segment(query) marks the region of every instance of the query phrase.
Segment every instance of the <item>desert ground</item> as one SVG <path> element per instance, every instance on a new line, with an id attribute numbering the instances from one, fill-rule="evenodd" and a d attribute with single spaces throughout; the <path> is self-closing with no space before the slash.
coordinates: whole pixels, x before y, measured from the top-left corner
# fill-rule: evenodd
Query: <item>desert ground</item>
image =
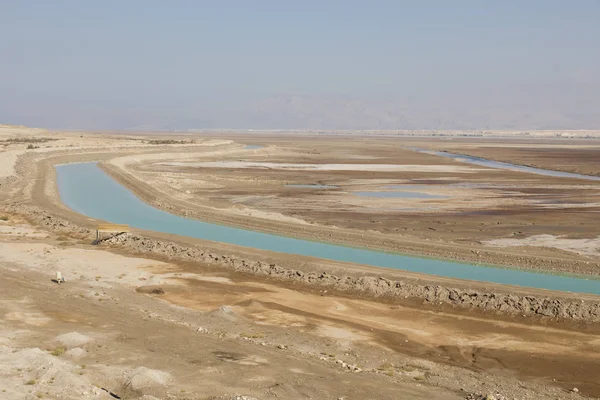
<path id="1" fill-rule="evenodd" d="M 599 251 L 600 181 L 554 177 L 488 168 L 417 152 L 411 148 L 440 150 L 549 169 L 599 176 L 600 143 L 598 132 L 527 135 L 507 134 L 502 138 L 450 132 L 418 135 L 254 132 L 199 132 L 184 134 L 93 132 L 59 132 L 0 125 L 0 359 L 0 398 L 114 399 L 568 399 L 600 397 L 600 297 L 467 281 L 277 253 L 140 230 L 92 244 L 97 221 L 71 211 L 60 200 L 53 165 L 96 160 L 101 168 L 147 203 L 180 216 L 271 233 L 395 252 L 558 273 L 572 273 L 594 279 L 600 277 Z M 51 282 L 59 270 L 67 282 Z"/>
<path id="2" fill-rule="evenodd" d="M 565 272 L 596 274 L 600 266 L 596 261 L 600 244 L 596 223 L 600 209 L 600 181 L 551 177 L 475 166 L 413 151 L 409 148 L 445 149 L 443 141 L 358 138 L 353 140 L 320 138 L 316 147 L 314 138 L 234 137 L 236 144 L 218 144 L 199 152 L 150 154 L 119 157 L 102 164 L 106 171 L 135 190 L 138 195 L 154 205 L 182 215 L 269 232 L 374 248 L 521 267 L 561 270 Z M 527 163 L 549 168 L 549 158 L 562 148 L 562 156 L 554 158 L 554 168 L 574 173 L 573 163 L 580 161 L 579 173 L 599 174 L 600 160 L 590 161 L 590 154 L 599 154 L 600 142 L 586 142 L 575 145 L 551 143 L 542 148 L 539 143 L 523 143 L 515 150 L 512 144 L 492 142 L 477 145 L 468 142 L 463 147 L 452 142 L 447 149 L 465 154 L 488 155 L 495 148 L 501 160 L 514 158 L 517 163 L 524 160 L 512 154 L 531 150 Z M 238 142 L 247 143 L 256 148 L 247 148 Z M 550 150 L 539 155 L 544 147 Z"/>

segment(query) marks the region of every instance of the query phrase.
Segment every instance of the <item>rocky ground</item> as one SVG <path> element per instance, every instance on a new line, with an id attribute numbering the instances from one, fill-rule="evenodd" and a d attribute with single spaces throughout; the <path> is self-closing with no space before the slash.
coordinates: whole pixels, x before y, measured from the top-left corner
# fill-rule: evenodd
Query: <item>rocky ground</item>
<path id="1" fill-rule="evenodd" d="M 24 130 L 18 142 L 5 142 L 4 150 L 14 155 L 1 161 L 0 190 L 0 398 L 247 399 L 397 399 L 543 399 L 565 399 L 600 396 L 596 370 L 600 369 L 599 338 L 600 303 L 597 296 L 584 296 L 473 283 L 288 256 L 147 232 L 116 236 L 96 246 L 90 245 L 95 221 L 76 215 L 58 202 L 52 164 L 63 162 L 113 159 L 118 156 L 163 158 L 168 151 L 196 158 L 198 152 L 243 151 L 244 147 L 225 138 L 165 143 L 141 135 L 115 138 L 103 135 L 33 132 Z M 494 254 L 552 269 L 552 263 L 595 275 L 589 254 L 577 255 L 571 252 L 527 253 L 480 249 L 454 252 L 458 259 L 468 253 L 477 260 Z M 441 241 L 427 248 L 416 235 L 412 244 L 422 250 L 445 244 Z M 57 270 L 67 279 L 63 285 L 51 282 Z M 53 141 L 40 140 L 40 136 L 52 136 Z"/>
<path id="2" fill-rule="evenodd" d="M 308 290 L 283 287 L 271 280 L 264 283 L 198 260 L 192 264 L 120 255 L 104 245 L 100 247 L 30 225 L 12 216 L 0 241 L 0 292 L 2 331 L 0 349 L 0 398 L 45 398 L 78 399 L 82 398 L 165 399 L 294 398 L 372 399 L 419 398 L 445 399 L 476 398 L 578 398 L 572 387 L 585 394 L 595 393 L 595 385 L 580 375 L 566 383 L 559 373 L 551 386 L 533 372 L 521 371 L 522 380 L 496 371 L 489 361 L 453 366 L 457 362 L 425 355 L 440 347 L 414 329 L 432 329 L 407 321 L 422 318 L 404 306 L 386 306 Z M 562 354 L 565 363 L 577 360 L 584 369 L 590 369 L 598 361 L 561 350 L 556 339 L 578 341 L 584 354 L 586 344 L 593 347 L 595 335 L 574 333 L 548 327 L 541 331 L 549 343 L 543 347 L 517 338 L 507 322 L 498 343 L 519 340 L 524 347 L 538 346 L 539 357 Z M 493 360 L 492 345 L 478 348 L 480 360 Z M 428 316 L 444 326 L 444 313 L 428 311 Z M 51 281 L 58 269 L 67 281 L 60 285 Z M 317 310 L 330 307 L 335 318 L 319 315 Z M 357 322 L 367 315 L 376 316 L 366 327 Z M 392 324 L 411 328 L 391 335 Z M 395 320 L 384 322 L 390 313 L 396 313 Z"/>

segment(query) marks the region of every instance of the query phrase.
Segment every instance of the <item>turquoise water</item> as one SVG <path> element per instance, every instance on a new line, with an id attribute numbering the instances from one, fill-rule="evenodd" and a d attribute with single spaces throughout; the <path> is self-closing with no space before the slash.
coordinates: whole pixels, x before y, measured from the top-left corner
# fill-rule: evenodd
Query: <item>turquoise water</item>
<path id="1" fill-rule="evenodd" d="M 403 198 L 426 199 L 437 199 L 448 198 L 445 196 L 435 195 L 419 192 L 393 191 L 365 191 L 361 192 L 351 192 L 358 196 L 366 197 L 383 198 Z"/>
<path id="2" fill-rule="evenodd" d="M 456 154 L 443 151 L 434 151 L 415 148 L 409 148 L 412 150 L 419 152 L 453 159 L 461 162 L 498 169 L 502 169 L 530 173 L 540 175 L 556 177 L 572 178 L 589 180 L 600 181 L 600 176 L 595 176 L 544 169 L 490 160 L 483 158 L 472 156 Z"/>
<path id="3" fill-rule="evenodd" d="M 246 144 L 245 149 L 258 149 L 263 148 L 266 146 L 260 145 L 247 145 Z"/>
<path id="4" fill-rule="evenodd" d="M 565 291 L 600 294 L 600 281 L 506 269 L 478 266 L 461 263 L 414 257 L 296 239 L 218 225 L 180 217 L 155 208 L 141 201 L 134 194 L 107 175 L 94 163 L 81 163 L 56 166 L 59 193 L 63 202 L 74 211 L 90 217 L 114 223 L 123 223 L 139 229 L 150 230 L 283 253 L 302 255 L 338 261 L 411 271 L 448 277 Z"/>

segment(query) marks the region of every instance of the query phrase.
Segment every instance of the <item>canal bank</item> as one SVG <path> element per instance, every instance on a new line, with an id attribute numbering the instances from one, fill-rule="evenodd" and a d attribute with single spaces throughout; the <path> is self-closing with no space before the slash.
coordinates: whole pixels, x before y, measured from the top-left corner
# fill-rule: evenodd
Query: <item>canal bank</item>
<path id="1" fill-rule="evenodd" d="M 555 318 L 589 323 L 600 322 L 600 302 L 597 295 L 576 294 L 452 279 L 385 268 L 364 267 L 356 264 L 331 262 L 320 259 L 257 251 L 247 248 L 159 233 L 144 231 L 117 243 L 113 251 L 129 254 L 143 254 L 160 259 L 189 262 L 190 268 L 198 268 L 205 264 L 210 264 L 217 268 L 233 267 L 241 273 L 290 282 L 306 281 L 307 289 L 332 288 L 352 297 L 379 298 L 391 302 L 436 310 L 443 309 L 447 306 L 454 312 L 469 314 L 477 310 L 486 313 L 491 312 L 495 319 L 504 314 L 510 319 L 515 318 L 538 316 L 548 323 Z M 27 190 L 3 206 L 4 212 L 24 217 L 33 224 L 42 228 L 78 239 L 83 243 L 90 243 L 96 221 L 72 212 L 59 201 L 54 165 L 65 163 L 105 160 L 116 157 L 115 153 L 88 152 L 90 153 L 56 155 L 41 159 L 22 158 L 19 166 L 20 176 L 32 184 Z M 444 300 L 436 300 L 437 294 L 449 293 Z"/>
<path id="2" fill-rule="evenodd" d="M 66 205 L 78 213 L 94 218 L 115 223 L 125 223 L 139 229 L 161 232 L 270 251 L 307 256 L 342 262 L 348 262 L 372 266 L 404 270 L 444 277 L 552 290 L 581 293 L 600 294 L 600 281 L 587 279 L 481 266 L 378 252 L 290 238 L 212 224 L 180 217 L 155 208 L 143 202 L 132 193 L 107 175 L 93 163 L 63 165 L 57 167 L 58 185 L 61 198 Z"/>
<path id="3" fill-rule="evenodd" d="M 434 311 L 442 311 L 465 316 L 492 315 L 495 321 L 505 320 L 509 321 L 525 319 L 532 323 L 542 323 L 564 327 L 563 322 L 576 322 L 580 329 L 591 329 L 600 322 L 600 298 L 595 295 L 577 294 L 450 279 L 383 268 L 363 267 L 355 264 L 330 262 L 323 260 L 285 256 L 273 253 L 266 254 L 219 243 L 210 244 L 177 236 L 149 232 L 118 235 L 99 244 L 101 248 L 111 248 L 115 253 L 149 257 L 162 261 L 182 263 L 192 272 L 205 267 L 230 269 L 251 279 L 263 279 L 278 281 L 293 288 L 329 295 L 347 296 L 351 298 L 374 299 L 388 303 Z M 85 240 L 93 236 L 93 229 L 76 224 L 36 207 L 12 204 L 4 210 L 23 215 L 36 226 L 64 235 Z"/>
<path id="4" fill-rule="evenodd" d="M 345 273 L 333 274 L 330 268 L 327 268 L 324 262 L 319 262 L 318 267 L 315 265 L 315 271 L 308 271 L 303 261 L 296 262 L 297 266 L 290 262 L 287 267 L 282 264 L 277 264 L 277 261 L 268 262 L 263 261 L 261 265 L 255 267 L 255 261 L 257 257 L 252 258 L 248 257 L 245 258 L 236 256 L 232 257 L 235 252 L 231 250 L 227 250 L 235 246 L 223 246 L 223 251 L 209 250 L 208 246 L 204 244 L 199 244 L 196 246 L 184 246 L 177 242 L 165 239 L 155 239 L 159 236 L 154 233 L 150 236 L 150 232 L 140 232 L 129 237 L 121 237 L 122 242 L 115 240 L 114 243 L 107 242 L 96 250 L 108 250 L 117 253 L 132 253 L 137 251 L 144 252 L 151 258 L 154 259 L 153 255 L 165 254 L 165 258 L 173 259 L 173 263 L 184 266 L 197 273 L 205 273 L 208 268 L 204 262 L 212 264 L 212 270 L 219 274 L 225 274 L 218 271 L 225 271 L 225 268 L 231 268 L 231 265 L 236 264 L 241 271 L 246 271 L 247 275 L 237 275 L 242 282 L 246 279 L 251 279 L 252 269 L 256 268 L 258 272 L 254 282 L 260 282 L 275 283 L 280 286 L 286 288 L 292 288 L 292 290 L 305 290 L 304 286 L 298 283 L 301 280 L 295 280 L 291 281 L 292 277 L 298 276 L 298 272 L 300 272 L 301 279 L 307 282 L 306 288 L 312 288 L 310 293 L 314 293 L 319 305 L 323 309 L 327 309 L 338 310 L 340 305 L 335 302 L 339 301 L 339 297 L 332 295 L 333 290 L 328 289 L 334 285 L 342 289 L 342 282 L 350 281 L 344 277 L 349 277 L 357 282 L 362 282 L 363 288 L 376 288 L 376 292 L 383 292 L 383 287 L 396 287 L 395 281 L 401 282 L 402 291 L 394 291 L 399 295 L 394 297 L 390 296 L 389 300 L 385 299 L 381 299 L 381 301 L 377 301 L 381 306 L 384 311 L 386 316 L 394 319 L 403 330 L 408 330 L 411 326 L 410 321 L 412 321 L 412 313 L 409 317 L 407 325 L 396 315 L 400 306 L 392 305 L 388 302 L 393 302 L 397 304 L 416 304 L 415 309 L 420 309 L 427 319 L 431 321 L 432 325 L 439 327 L 436 334 L 430 336 L 434 338 L 439 337 L 455 337 L 458 339 L 464 339 L 446 326 L 442 326 L 440 318 L 435 316 L 441 313 L 430 312 L 431 309 L 438 310 L 443 309 L 438 301 L 428 300 L 422 297 L 414 297 L 411 303 L 411 299 L 403 297 L 405 293 L 408 293 L 408 288 L 415 284 L 414 282 L 408 283 L 401 277 L 396 279 L 388 278 L 394 272 L 396 276 L 409 275 L 400 271 L 380 268 L 370 268 L 370 273 L 349 268 Z M 544 318 L 543 325 L 537 325 L 538 319 L 537 317 L 520 318 L 520 314 L 515 311 L 515 317 L 503 317 L 492 313 L 485 318 L 477 312 L 480 308 L 474 309 L 469 304 L 472 298 L 476 296 L 476 293 L 485 293 L 480 284 L 475 288 L 470 289 L 465 287 L 459 292 L 450 291 L 453 297 L 461 293 L 461 297 L 465 299 L 461 305 L 463 312 L 458 314 L 459 307 L 454 308 L 454 302 L 449 308 L 452 312 L 457 312 L 456 325 L 461 327 L 466 330 L 473 327 L 468 321 L 479 319 L 481 320 L 486 319 L 491 327 L 490 336 L 496 339 L 502 347 L 501 350 L 491 353 L 484 353 L 485 346 L 489 346 L 489 342 L 485 342 L 477 340 L 468 341 L 464 341 L 464 346 L 457 349 L 453 347 L 446 347 L 440 348 L 440 352 L 445 350 L 441 357 L 457 354 L 457 358 L 464 354 L 466 363 L 471 363 L 471 357 L 472 352 L 477 355 L 477 361 L 483 365 L 489 367 L 491 373 L 487 375 L 474 374 L 470 371 L 465 371 L 464 376 L 468 376 L 470 380 L 479 380 L 484 385 L 479 391 L 494 393 L 499 392 L 511 397 L 520 398 L 526 395 L 518 395 L 513 392 L 509 392 L 507 382 L 502 379 L 504 375 L 511 374 L 511 376 L 517 375 L 518 371 L 511 369 L 516 363 L 516 359 L 515 352 L 511 350 L 514 348 L 512 340 L 507 340 L 502 334 L 515 331 L 514 325 L 505 323 L 506 320 L 515 321 L 520 321 L 516 323 L 525 326 L 531 326 L 532 330 L 536 330 L 540 333 L 533 338 L 539 339 L 539 348 L 544 347 L 548 350 L 549 334 L 548 336 L 549 326 L 555 326 L 554 321 L 549 321 Z M 585 358 L 576 359 L 573 363 L 567 363 L 565 359 L 558 356 L 553 352 L 537 356 L 538 364 L 532 364 L 532 353 L 538 346 L 532 346 L 522 350 L 521 358 L 517 361 L 523 361 L 522 364 L 525 368 L 529 368 L 547 379 L 541 380 L 540 386 L 543 384 L 555 390 L 553 385 L 561 385 L 566 391 L 575 386 L 579 388 L 580 392 L 585 394 L 592 393 L 583 382 L 594 382 L 593 377 L 593 373 L 594 367 L 579 361 Z M 142 315 L 126 314 L 125 323 L 128 317 L 132 321 L 139 321 L 131 332 L 135 331 L 138 327 L 142 329 L 137 331 L 143 337 L 146 331 L 152 336 L 153 332 L 169 332 L 169 343 L 174 343 L 180 338 L 170 333 L 175 332 L 174 328 L 168 327 L 162 327 L 157 331 L 154 326 L 148 326 L 147 318 L 152 318 L 148 321 L 158 321 L 156 313 L 157 309 L 148 307 L 145 303 L 134 303 L 129 299 L 136 299 L 141 302 L 147 302 L 147 296 L 154 297 L 154 295 L 134 293 L 129 289 L 130 297 L 123 297 L 118 295 L 114 296 L 119 299 L 118 304 L 123 305 L 124 309 L 131 310 L 140 310 L 149 309 L 149 312 Z M 89 225 L 83 225 L 93 227 L 94 221 L 90 219 L 77 215 L 74 212 L 65 212 L 61 214 L 66 218 L 61 220 L 57 219 L 48 213 L 44 212 L 37 215 L 33 220 L 39 223 L 45 220 L 42 225 L 54 230 L 58 229 L 61 232 L 69 233 L 79 230 L 82 223 Z M 524 300 L 527 300 L 530 305 L 528 309 L 533 311 L 527 311 L 528 317 L 532 313 L 535 315 L 543 315 L 551 313 L 553 306 L 555 299 L 559 302 L 561 308 L 568 309 L 562 305 L 567 303 L 563 298 L 556 299 L 552 298 L 553 293 L 548 293 L 544 299 L 542 291 L 529 290 L 529 295 L 513 295 L 512 298 L 518 304 L 525 305 Z M 285 333 L 285 338 L 290 340 L 282 343 L 286 345 L 289 344 L 295 345 L 282 350 L 275 348 L 273 351 L 289 358 L 289 354 L 293 354 L 293 358 L 298 358 L 296 351 L 300 346 L 295 346 L 299 343 L 307 343 L 293 334 L 294 329 L 292 324 L 281 323 L 281 328 Z M 26 284 L 39 290 L 34 297 L 42 302 L 48 299 L 51 301 L 58 298 L 63 298 L 63 296 L 56 296 L 55 290 L 48 291 L 44 285 L 39 285 L 38 281 L 46 279 L 42 274 L 36 279 L 31 279 L 20 274 L 19 279 L 23 280 Z M 448 281 L 444 282 L 442 279 L 431 276 L 433 284 L 427 283 L 426 276 L 422 275 L 420 279 L 422 282 L 421 287 L 430 286 L 429 290 L 415 291 L 416 294 L 421 295 L 425 293 L 430 293 L 431 299 L 435 299 L 435 293 L 436 289 L 440 293 L 444 293 L 445 289 L 451 288 L 454 283 L 459 281 Z M 106 321 L 114 321 L 111 314 L 107 314 L 106 309 L 117 303 L 112 301 L 104 301 L 100 302 L 95 296 L 89 296 L 91 302 L 97 303 L 94 309 L 102 310 L 102 315 L 96 312 L 92 313 L 98 320 L 103 319 L 105 324 L 99 327 L 98 334 L 102 335 L 102 327 L 106 332 Z M 207 349 L 206 353 L 199 358 L 194 357 L 194 359 L 202 359 L 215 356 L 207 352 L 215 349 L 219 350 L 224 346 L 230 349 L 232 345 L 230 342 L 224 343 L 214 343 L 210 342 L 210 337 L 206 336 L 206 341 L 203 333 L 200 337 L 194 328 L 190 333 L 192 340 L 201 340 L 203 343 L 209 340 L 206 346 L 199 346 Z M 402 334 L 395 333 L 393 334 L 386 332 L 391 340 L 395 340 L 397 343 L 396 350 L 402 352 L 406 348 L 411 348 L 421 343 L 409 338 L 409 343 L 405 342 Z M 357 290 L 349 292 L 346 296 L 349 299 L 367 299 L 374 291 L 367 289 L 361 291 L 361 286 L 356 286 Z M 200 326 L 214 333 L 215 335 L 224 330 L 218 330 L 203 320 L 194 315 L 194 318 L 186 321 L 191 323 L 193 327 Z M 71 239 L 71 243 L 86 243 L 86 244 L 73 244 L 73 246 L 80 247 L 92 250 L 94 249 L 87 244 L 84 239 L 91 237 L 90 232 L 81 231 L 81 241 Z M 463 398 L 465 395 L 465 390 L 472 391 L 468 385 L 456 375 L 452 380 L 456 385 L 457 390 L 462 390 Z M 561 330 L 576 329 L 575 327 L 583 327 L 580 329 L 588 329 L 587 324 L 565 323 L 560 323 L 556 324 Z M 59 312 L 66 309 L 71 310 L 78 305 L 73 306 L 72 301 L 75 297 L 79 302 L 84 300 L 78 296 L 66 298 L 63 306 L 57 309 Z M 138 358 L 147 354 L 155 355 L 155 352 L 147 353 L 148 343 L 147 340 L 142 343 L 138 353 L 133 353 Z M 523 388 L 520 393 L 526 393 L 531 396 L 534 392 L 531 391 L 530 387 L 524 388 L 530 382 L 524 382 L 524 378 L 519 375 L 520 385 L 515 387 Z M 261 341 L 267 341 L 267 339 L 257 339 L 253 345 L 258 347 L 251 347 L 244 349 L 243 353 L 254 354 L 256 349 L 266 349 L 257 343 Z M 174 326 L 182 326 L 182 321 L 177 313 L 175 317 L 172 311 L 167 314 L 169 320 L 173 321 Z M 427 363 L 427 374 L 431 374 L 435 380 L 442 369 L 438 368 L 433 369 L 431 363 Z M 194 295 L 197 298 L 203 298 L 210 297 L 203 291 L 194 286 L 190 295 Z M 387 359 L 389 361 L 395 363 L 395 360 L 389 360 L 389 355 L 385 354 L 379 357 L 374 357 L 378 363 L 374 365 L 375 369 L 380 364 L 379 360 Z M 581 340 L 577 337 L 567 341 L 566 336 L 564 341 L 559 343 L 581 344 Z M 319 351 L 325 351 L 328 353 L 337 353 L 336 351 L 332 351 L 331 347 L 324 347 L 322 350 L 313 350 L 314 354 L 319 357 Z M 29 203 L 27 202 L 24 204 L 15 205 L 15 208 L 19 208 L 22 211 L 29 209 Z M 240 327 L 238 323 L 238 331 L 225 331 L 230 334 L 235 333 L 249 332 L 249 330 Z M 448 362 L 446 357 L 440 360 L 444 371 L 448 370 Z M 12 292 L 16 296 L 21 293 L 15 291 L 13 286 L 8 286 L 6 293 L 11 294 Z M 500 292 L 489 291 L 486 298 L 491 299 L 493 294 L 497 299 Z M 331 281 L 334 280 L 339 283 L 326 286 L 320 286 L 321 282 Z M 79 281 L 73 284 L 82 285 L 84 292 L 87 287 L 88 282 L 84 281 Z M 592 301 L 588 300 L 591 296 L 578 296 L 581 299 L 585 299 L 586 308 Z M 91 334 L 89 323 L 88 325 L 81 325 L 81 329 L 86 329 L 86 334 Z M 264 332 L 267 328 L 261 323 L 257 328 L 257 332 Z M 106 359 L 106 354 L 102 354 L 104 361 L 100 357 L 100 362 L 108 364 L 112 362 Z M 557 371 L 556 375 L 549 373 L 545 366 L 549 368 L 553 367 Z M 417 381 L 410 378 L 415 385 L 419 386 L 426 384 L 426 382 Z M 231 285 L 232 290 L 240 290 L 240 286 L 243 288 L 243 284 L 238 286 L 236 279 L 236 285 Z M 164 301 L 154 301 L 156 305 L 166 306 L 169 304 Z M 497 366 L 501 361 L 506 366 L 502 368 L 508 372 L 502 372 Z M 187 263 L 178 263 L 176 261 L 185 257 L 189 257 Z M 23 306 L 24 311 L 31 312 L 31 306 L 27 304 Z M 91 273 L 90 285 L 95 283 L 93 278 L 98 273 Z M 561 383 L 552 384 L 550 378 L 555 377 Z M 251 343 L 244 338 L 239 339 L 240 344 Z M 59 288 L 63 293 L 66 289 L 70 289 L 70 285 L 66 287 L 62 286 Z M 167 294 L 171 294 L 170 287 L 163 286 Z M 539 392 L 535 392 L 535 396 L 542 398 L 546 397 Z M 365 324 L 366 327 L 365 332 L 369 333 L 369 328 L 377 327 L 372 325 L 368 326 Z M 231 300 L 223 300 L 221 304 L 232 304 Z M 186 348 L 185 343 L 189 343 L 189 340 L 176 343 L 182 343 L 182 348 Z M 271 337 L 270 332 L 266 332 L 269 338 L 269 343 L 274 342 Z M 47 185 L 54 185 L 52 180 L 45 180 Z M 327 346 L 331 343 L 340 342 L 335 340 L 328 340 Z M 384 386 L 389 386 L 392 381 L 384 381 Z M 60 248 L 70 248 L 65 244 L 59 244 Z M 588 371 L 587 375 L 579 373 L 582 369 Z M 254 305 L 260 300 L 259 293 L 256 300 L 253 300 Z M 502 358 L 497 357 L 500 355 L 510 362 L 504 363 Z M 36 204 L 42 205 L 42 211 L 47 211 L 41 202 Z M 104 272 L 101 272 L 103 282 L 106 278 Z M 580 350 L 580 346 L 572 346 L 574 350 Z M 209 316 L 212 322 L 215 318 L 210 313 Z M 407 360 L 403 360 L 401 365 L 408 364 Z M 565 371 L 571 372 L 571 375 L 565 376 Z M 285 284 L 283 280 L 290 280 L 291 283 Z M 589 354 L 590 358 L 593 356 L 594 352 L 592 350 Z M 372 346 L 377 349 L 385 347 L 382 346 Z M 166 364 L 162 363 L 161 368 L 166 368 Z M 421 333 L 423 331 L 415 329 L 415 332 Z M 470 364 L 474 369 L 479 366 Z M 323 297 L 319 297 L 319 292 L 323 293 Z M 346 311 L 347 314 L 356 317 L 350 313 L 352 312 Z M 187 251 L 189 251 L 192 256 L 187 256 Z M 333 379 L 340 374 L 333 374 Z M 495 302 L 487 300 L 490 305 Z M 147 284 L 146 280 L 139 285 Z M 565 392 L 565 396 L 573 396 Z M 243 266 L 244 261 L 249 267 Z M 485 310 L 492 309 L 489 305 Z M 289 268 L 290 264 L 296 270 Z M 479 331 L 474 331 L 474 335 L 479 333 Z M 502 386 L 496 390 L 496 386 L 492 385 Z M 325 270 L 330 273 L 324 275 Z M 460 315 L 463 315 L 467 318 L 461 318 Z M 275 341 L 275 344 L 281 343 L 279 341 Z M 179 359 L 186 361 L 185 357 Z M 346 266 L 351 266 L 345 263 L 344 270 Z M 400 357 L 405 357 L 403 352 Z M 282 282 L 277 281 L 281 277 Z M 576 305 L 572 305 L 574 311 Z M 178 310 L 182 310 L 182 307 L 178 307 Z M 244 318 L 238 318 L 240 322 Z M 344 354 L 343 350 L 338 354 Z M 93 363 L 85 361 L 89 365 Z M 561 396 L 555 396 L 551 398 L 557 398 Z M 487 304 L 481 301 L 480 304 Z M 270 265 L 275 263 L 275 267 Z M 381 270 L 381 274 L 376 273 Z M 105 300 L 104 295 L 101 300 Z M 379 279 L 380 276 L 385 279 Z M 507 292 L 510 289 L 506 287 Z M 39 297 L 38 293 L 43 295 Z M 504 306 L 505 309 L 510 306 Z M 386 377 L 381 374 L 380 377 Z M 272 357 L 273 353 L 268 356 Z M 144 245 L 140 244 L 144 241 Z M 99 264 L 101 268 L 103 264 Z M 87 309 L 89 314 L 89 308 L 85 308 Z M 160 349 L 160 347 L 152 346 Z M 513 346 L 508 348 L 505 346 Z M 363 352 L 360 356 L 364 356 Z M 411 367 L 410 371 L 415 367 Z M 200 253 L 195 252 L 200 250 Z M 205 255 L 200 255 L 202 252 Z M 258 273 L 263 274 L 258 276 Z M 31 294 L 31 289 L 28 293 Z M 535 306 L 539 307 L 536 310 Z M 591 376 L 591 379 L 586 377 Z M 23 240 L 19 238 L 18 241 Z M 333 277 L 328 275 L 335 275 Z M 383 382 L 377 381 L 381 384 Z M 355 275 L 354 277 L 349 275 Z M 391 379 L 397 379 L 396 377 Z M 63 315 L 59 313 L 58 315 Z"/>

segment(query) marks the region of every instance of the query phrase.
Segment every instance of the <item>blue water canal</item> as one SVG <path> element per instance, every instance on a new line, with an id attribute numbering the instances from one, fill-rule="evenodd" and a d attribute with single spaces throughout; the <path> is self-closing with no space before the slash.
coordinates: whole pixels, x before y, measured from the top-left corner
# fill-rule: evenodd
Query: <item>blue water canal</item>
<path id="1" fill-rule="evenodd" d="M 94 163 L 81 163 L 56 166 L 57 177 L 60 196 L 63 202 L 73 210 L 89 217 L 114 223 L 123 223 L 139 229 L 155 231 L 226 243 L 265 250 L 375 266 L 449 277 L 556 290 L 586 293 L 600 294 L 600 281 L 507 269 L 477 266 L 468 264 L 407 256 L 296 239 L 218 225 L 180 217 L 155 208 L 141 201 L 134 194 L 107 175 Z"/>
<path id="2" fill-rule="evenodd" d="M 600 181 L 600 176 L 587 175 L 560 171 L 532 167 L 521 165 L 502 162 L 487 159 L 473 156 L 458 154 L 442 151 L 425 150 L 417 148 L 408 148 L 418 152 L 452 159 L 461 162 L 497 169 L 502 169 L 530 173 L 540 175 L 556 177 L 581 179 L 597 181 Z"/>

